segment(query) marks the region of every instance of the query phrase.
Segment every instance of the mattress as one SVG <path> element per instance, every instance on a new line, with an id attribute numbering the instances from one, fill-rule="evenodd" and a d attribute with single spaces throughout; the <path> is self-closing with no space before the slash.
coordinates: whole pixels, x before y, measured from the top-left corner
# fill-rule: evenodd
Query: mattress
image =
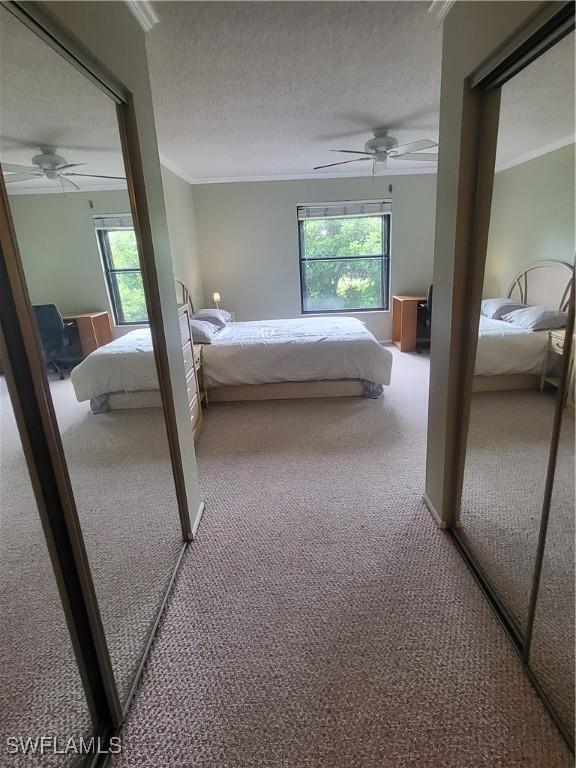
<path id="1" fill-rule="evenodd" d="M 509 323 L 480 316 L 478 344 L 476 358 L 475 375 L 486 376 L 524 374 L 540 374 L 543 368 L 546 354 L 547 340 L 547 331 L 532 332 Z"/>
<path id="2" fill-rule="evenodd" d="M 145 390 L 158 390 L 159 386 L 150 332 L 148 327 L 132 331 L 97 349 L 71 371 L 71 379 L 78 401 L 95 400 L 113 392 L 133 392 Z"/>
<path id="3" fill-rule="evenodd" d="M 357 319 L 342 317 L 332 318 L 316 317 L 295 319 L 228 323 L 216 336 L 212 344 L 203 347 L 204 380 L 207 387 L 299 381 L 358 379 L 377 385 L 389 384 L 393 357 Z M 96 350 L 71 371 L 71 379 L 78 401 L 94 400 L 97 409 L 106 409 L 106 395 L 113 393 L 159 389 L 150 332 L 147 328 L 132 331 Z"/>
<path id="4" fill-rule="evenodd" d="M 213 342 L 203 348 L 204 381 L 207 388 L 296 381 L 358 379 L 379 385 L 390 384 L 392 353 L 382 347 L 362 322 L 355 318 L 343 317 L 314 317 L 306 318 L 228 323 L 216 336 Z"/>

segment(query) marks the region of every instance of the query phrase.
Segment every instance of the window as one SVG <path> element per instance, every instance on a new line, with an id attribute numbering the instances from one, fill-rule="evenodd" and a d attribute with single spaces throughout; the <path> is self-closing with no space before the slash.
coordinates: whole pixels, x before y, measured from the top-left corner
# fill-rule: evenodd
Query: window
<path id="1" fill-rule="evenodd" d="M 131 216 L 126 214 L 116 216 L 96 217 L 94 221 L 110 297 L 115 319 L 117 325 L 148 323 L 147 311 L 136 239 Z"/>
<path id="2" fill-rule="evenodd" d="M 388 201 L 357 203 L 339 203 L 323 205 L 299 206 L 297 210 L 299 229 L 301 292 L 302 313 L 313 313 L 377 310 L 387 310 L 389 306 L 390 216 L 392 207 Z"/>

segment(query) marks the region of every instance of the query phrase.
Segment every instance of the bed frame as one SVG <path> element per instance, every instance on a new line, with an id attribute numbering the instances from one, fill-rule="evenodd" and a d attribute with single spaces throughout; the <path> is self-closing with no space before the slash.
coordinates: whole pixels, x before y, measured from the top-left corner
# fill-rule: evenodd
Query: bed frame
<path id="1" fill-rule="evenodd" d="M 533 263 L 513 277 L 506 294 L 507 298 L 515 299 L 522 303 L 534 306 L 539 305 L 550 309 L 566 311 L 568 307 L 571 283 L 575 269 L 568 263 L 557 261 L 538 261 Z M 522 389 L 537 389 L 540 385 L 540 375 L 519 374 L 515 375 L 491 376 L 474 376 L 472 388 L 474 392 L 499 391 Z"/>
<path id="2" fill-rule="evenodd" d="M 363 396 L 364 386 L 360 380 L 323 380 L 318 381 L 283 382 L 254 385 L 228 386 L 219 387 L 208 390 L 209 402 L 230 402 L 281 399 L 292 399 Z"/>

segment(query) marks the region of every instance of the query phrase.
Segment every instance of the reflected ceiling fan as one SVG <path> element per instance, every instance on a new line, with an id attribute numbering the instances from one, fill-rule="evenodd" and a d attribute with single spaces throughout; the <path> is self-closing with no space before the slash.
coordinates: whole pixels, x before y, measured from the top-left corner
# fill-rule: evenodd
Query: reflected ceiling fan
<path id="1" fill-rule="evenodd" d="M 104 179 L 125 180 L 125 177 L 79 173 L 68 170 L 88 163 L 68 163 L 65 158 L 57 154 L 56 148 L 47 146 L 39 146 L 40 153 L 31 158 L 32 166 L 27 166 L 2 162 L 2 168 L 5 183 L 23 182 L 36 179 L 47 178 L 51 180 L 59 180 L 78 191 L 82 188 L 69 177 L 99 178 Z"/>
<path id="2" fill-rule="evenodd" d="M 363 151 L 342 149 L 329 150 L 335 152 L 358 155 L 359 157 L 314 167 L 317 170 L 357 162 L 370 160 L 373 164 L 372 171 L 375 172 L 376 164 L 386 164 L 388 160 L 400 159 L 414 161 L 436 162 L 438 158 L 437 153 L 424 153 L 420 150 L 430 149 L 438 146 L 437 142 L 429 139 L 424 139 L 400 145 L 395 137 L 389 136 L 387 128 L 378 128 L 373 131 L 374 138 L 367 141 Z"/>

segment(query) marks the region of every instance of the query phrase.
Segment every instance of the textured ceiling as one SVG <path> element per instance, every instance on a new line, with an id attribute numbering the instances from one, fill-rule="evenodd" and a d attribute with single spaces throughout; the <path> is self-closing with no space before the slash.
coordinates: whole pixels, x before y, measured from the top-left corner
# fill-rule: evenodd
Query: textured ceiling
<path id="1" fill-rule="evenodd" d="M 575 117 L 575 34 L 571 33 L 504 85 L 502 89 L 497 152 L 497 167 L 504 167 L 543 152 L 574 141 Z"/>
<path id="2" fill-rule="evenodd" d="M 428 12 L 429 2 L 161 2 L 154 5 L 161 22 L 147 34 L 147 40 L 160 150 L 167 163 L 193 180 L 311 175 L 314 166 L 347 158 L 330 152 L 331 148 L 362 149 L 373 128 L 386 125 L 401 143 L 421 138 L 437 139 L 440 78 L 441 28 L 436 18 Z M 371 162 L 341 166 L 347 175 L 369 174 Z M 408 166 L 405 162 L 395 161 L 394 169 Z M 315 172 L 320 177 L 339 169 Z M 422 163 L 410 163 L 410 167 L 422 170 Z"/>
<path id="3" fill-rule="evenodd" d="M 4 9 L 0 8 L 0 161 L 30 166 L 32 157 L 39 153 L 40 144 L 52 145 L 70 163 L 87 163 L 83 166 L 69 170 L 84 173 L 124 176 L 124 170 L 114 104 L 70 64 L 39 39 Z M 9 193 L 62 190 L 62 182 L 42 179 L 8 184 Z M 125 183 L 73 177 L 74 181 L 84 189 L 125 188 Z"/>
<path id="4" fill-rule="evenodd" d="M 371 164 L 362 162 L 314 173 L 313 166 L 346 158 L 330 152 L 331 148 L 362 149 L 373 127 L 388 126 L 401 143 L 424 137 L 437 139 L 441 40 L 441 29 L 425 2 L 164 2 L 154 4 L 161 22 L 147 35 L 160 150 L 164 162 L 190 181 L 369 174 Z M 4 10 L 0 8 L 0 161 L 29 165 L 40 144 L 54 145 L 69 162 L 87 163 L 79 172 L 124 175 L 114 105 L 94 86 Z M 497 164 L 501 167 L 569 141 L 574 136 L 574 37 L 573 33 L 503 87 Z M 10 184 L 10 192 L 61 190 L 60 183 L 45 180 Z M 424 170 L 428 164 L 389 161 L 391 171 Z M 84 189 L 117 188 L 118 184 L 76 179 Z"/>

